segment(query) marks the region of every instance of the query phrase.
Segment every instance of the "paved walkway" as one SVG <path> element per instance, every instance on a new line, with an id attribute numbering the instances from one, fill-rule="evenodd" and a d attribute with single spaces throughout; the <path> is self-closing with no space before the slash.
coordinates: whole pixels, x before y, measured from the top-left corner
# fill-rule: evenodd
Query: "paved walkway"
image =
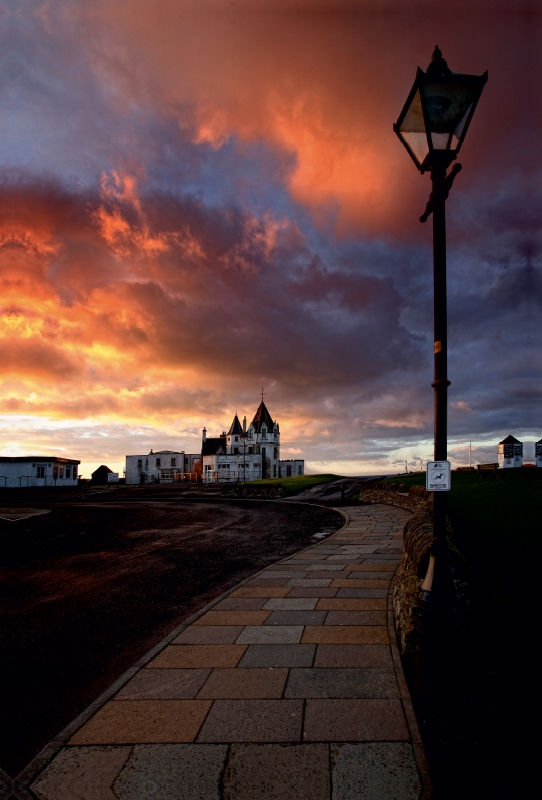
<path id="1" fill-rule="evenodd" d="M 273 566 L 250 579 L 194 619 L 140 669 L 132 671 L 128 681 L 78 729 L 31 786 L 35 794 L 44 800 L 215 800 L 417 800 L 429 793 L 424 753 L 400 665 L 388 605 L 388 588 L 402 551 L 402 529 L 410 513 L 387 505 L 346 508 L 350 521 L 341 531 L 308 549 Z"/>

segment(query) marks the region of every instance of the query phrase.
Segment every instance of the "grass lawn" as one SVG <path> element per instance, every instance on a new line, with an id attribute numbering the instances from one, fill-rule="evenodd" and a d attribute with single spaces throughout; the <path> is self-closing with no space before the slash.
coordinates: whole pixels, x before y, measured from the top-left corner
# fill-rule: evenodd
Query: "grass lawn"
<path id="1" fill-rule="evenodd" d="M 517 593 L 521 586 L 521 596 L 530 591 L 527 585 L 537 583 L 542 550 L 542 469 L 510 469 L 503 472 L 499 480 L 488 474 L 482 479 L 474 472 L 452 472 L 452 489 L 447 496 L 449 514 L 455 530 L 455 541 L 466 557 L 471 591 L 481 603 L 501 606 L 498 612 L 508 614 L 508 604 L 518 602 Z M 409 485 L 425 485 L 425 472 L 391 479 Z"/>
<path id="2" fill-rule="evenodd" d="M 343 476 L 332 474 L 319 474 L 317 475 L 305 475 L 288 478 L 266 479 L 251 481 L 250 484 L 282 484 L 284 491 L 287 496 L 294 496 L 318 484 L 325 483 L 338 479 Z"/>
<path id="3" fill-rule="evenodd" d="M 535 654 L 539 640 L 540 568 L 542 561 L 542 469 L 524 469 L 502 470 L 500 479 L 487 475 L 482 479 L 474 472 L 452 472 L 452 488 L 448 494 L 448 507 L 457 546 L 465 556 L 471 606 L 469 646 L 462 675 L 455 676 L 462 692 L 452 718 L 448 717 L 439 732 L 435 729 L 428 748 L 438 773 L 447 774 L 434 798 L 508 797 L 519 796 L 520 781 L 529 781 L 535 761 L 534 740 L 527 734 L 532 723 L 532 705 L 539 681 L 539 669 Z M 425 484 L 425 472 L 391 479 L 406 484 Z M 440 746 L 430 751 L 439 734 L 443 738 Z"/>

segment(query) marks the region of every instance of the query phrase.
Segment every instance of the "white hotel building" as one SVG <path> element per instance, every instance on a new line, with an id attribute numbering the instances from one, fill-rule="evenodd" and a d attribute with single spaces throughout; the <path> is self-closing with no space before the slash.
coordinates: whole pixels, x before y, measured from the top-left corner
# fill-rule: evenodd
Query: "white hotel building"
<path id="1" fill-rule="evenodd" d="M 203 478 L 205 482 L 217 482 L 248 481 L 269 478 L 291 477 L 304 474 L 304 459 L 280 461 L 280 429 L 277 421 L 272 419 L 263 399 L 248 429 L 245 416 L 242 427 L 236 414 L 227 433 L 223 432 L 219 437 L 208 438 L 206 428 L 203 429 L 202 446 Z"/>
<path id="2" fill-rule="evenodd" d="M 163 483 L 175 482 L 196 477 L 194 473 L 203 471 L 203 480 L 207 483 L 215 483 L 256 480 L 262 478 L 286 478 L 304 474 L 304 459 L 280 460 L 280 432 L 278 422 L 274 421 L 262 400 L 248 429 L 245 416 L 242 427 L 236 413 L 229 430 L 216 437 L 207 437 L 207 429 L 203 429 L 201 454 L 188 454 L 183 451 L 163 450 L 140 455 L 127 455 L 125 471 L 126 484 Z"/>

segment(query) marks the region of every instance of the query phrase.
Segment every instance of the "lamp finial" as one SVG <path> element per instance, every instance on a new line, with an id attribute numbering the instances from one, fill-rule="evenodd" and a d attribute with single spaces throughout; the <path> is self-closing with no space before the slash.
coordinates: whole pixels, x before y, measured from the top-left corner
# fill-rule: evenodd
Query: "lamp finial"
<path id="1" fill-rule="evenodd" d="M 440 49 L 437 44 L 432 55 L 431 62 L 427 69 L 427 74 L 434 78 L 442 77 L 453 73 L 448 66 L 446 61 L 443 57 Z"/>

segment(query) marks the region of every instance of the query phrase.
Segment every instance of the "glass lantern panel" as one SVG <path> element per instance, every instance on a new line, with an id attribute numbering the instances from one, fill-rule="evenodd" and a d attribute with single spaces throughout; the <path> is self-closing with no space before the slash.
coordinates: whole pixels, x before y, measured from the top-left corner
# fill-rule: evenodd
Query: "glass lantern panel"
<path id="1" fill-rule="evenodd" d="M 421 132 L 425 133 L 425 124 L 422 107 L 420 94 L 420 90 L 418 89 L 415 94 L 407 111 L 403 120 L 400 125 L 399 129 L 401 133 L 416 132 Z"/>
<path id="2" fill-rule="evenodd" d="M 432 133 L 431 137 L 433 149 L 438 150 L 445 150 L 449 149 L 450 133 Z"/>
<path id="3" fill-rule="evenodd" d="M 421 165 L 429 152 L 429 145 L 427 139 L 420 92 L 418 88 L 412 99 L 405 115 L 399 127 L 399 135 L 408 146 L 417 161 Z"/>
<path id="4" fill-rule="evenodd" d="M 466 84 L 460 81 L 441 83 L 423 83 L 426 109 L 434 149 L 450 149 L 452 143 L 452 134 L 455 134 L 455 147 L 459 140 L 471 106 L 475 100 L 479 90 L 477 85 L 470 83 Z M 461 132 L 457 132 L 461 127 Z"/>
<path id="5" fill-rule="evenodd" d="M 455 150 L 458 148 L 464 128 L 472 108 L 472 102 L 467 109 L 463 117 L 453 133 L 451 142 L 450 147 L 451 150 Z"/>
<path id="6" fill-rule="evenodd" d="M 403 132 L 399 133 L 406 143 L 407 143 L 414 155 L 421 165 L 429 152 L 429 148 L 425 132 Z"/>

